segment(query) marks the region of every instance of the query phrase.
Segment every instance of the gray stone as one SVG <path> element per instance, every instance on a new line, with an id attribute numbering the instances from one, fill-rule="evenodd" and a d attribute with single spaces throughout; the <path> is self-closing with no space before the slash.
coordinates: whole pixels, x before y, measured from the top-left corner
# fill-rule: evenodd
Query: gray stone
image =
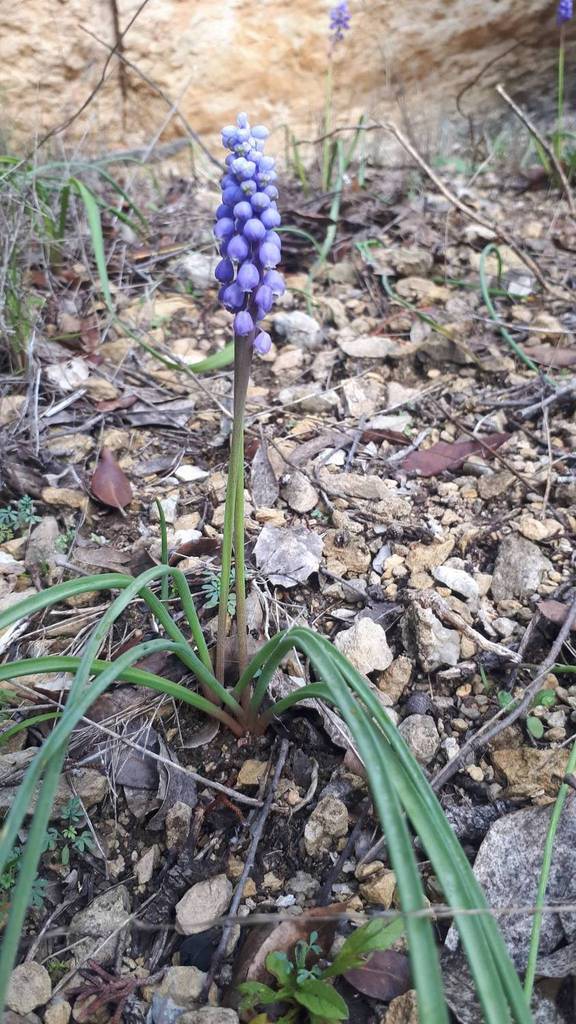
<path id="1" fill-rule="evenodd" d="M 443 666 L 453 667 L 458 663 L 460 656 L 460 637 L 457 631 L 446 628 L 434 614 L 430 608 L 422 607 L 418 602 L 414 602 L 408 610 L 402 621 L 402 633 L 407 649 L 417 658 L 424 672 L 432 672 Z"/>
<path id="2" fill-rule="evenodd" d="M 309 349 L 315 349 L 320 345 L 323 334 L 321 326 L 314 318 L 301 311 L 279 311 L 271 318 L 275 332 L 286 340 L 290 344 L 300 348 Z"/>
<path id="3" fill-rule="evenodd" d="M 499 546 L 491 586 L 492 595 L 498 602 L 513 598 L 526 599 L 538 591 L 544 575 L 552 569 L 552 564 L 542 553 L 537 545 L 518 534 L 514 534 L 503 539 Z"/>
<path id="4" fill-rule="evenodd" d="M 411 751 L 420 764 L 425 765 L 432 761 L 440 746 L 440 737 L 434 720 L 426 715 L 414 714 L 403 720 L 399 727 L 399 731 Z"/>
<path id="5" fill-rule="evenodd" d="M 337 342 L 341 350 L 346 354 L 352 357 L 359 358 L 382 359 L 397 351 L 398 345 L 394 340 L 377 335 L 363 335 L 352 338 L 348 336 L 348 331 L 346 333 L 337 337 Z"/>
<path id="6" fill-rule="evenodd" d="M 339 408 L 339 393 L 331 389 L 327 390 L 322 389 L 320 384 L 312 382 L 304 385 L 299 384 L 286 387 L 281 389 L 278 394 L 278 400 L 281 405 L 295 405 L 302 410 L 315 413 L 329 412 Z"/>
<path id="7" fill-rule="evenodd" d="M 393 660 L 393 655 L 388 645 L 385 631 L 381 625 L 366 617 L 359 618 L 351 628 L 340 632 L 334 640 L 334 644 L 338 650 L 348 658 L 352 665 L 365 675 L 377 670 L 382 671 L 388 668 Z"/>
<path id="8" fill-rule="evenodd" d="M 56 543 L 59 536 L 59 528 L 57 518 L 48 515 L 43 517 L 31 532 L 26 547 L 26 553 L 25 557 L 26 565 L 33 568 L 45 578 L 47 582 L 51 582 L 53 573 L 55 556 L 57 552 Z"/>
<path id="9" fill-rule="evenodd" d="M 31 1012 L 23 1016 L 11 1010 L 6 1009 L 2 1017 L 2 1024 L 42 1024 L 41 1018 L 36 1013 Z"/>
<path id="10" fill-rule="evenodd" d="M 233 892 L 232 884 L 225 874 L 220 874 L 194 884 L 176 905 L 176 918 L 178 931 L 183 934 L 188 935 L 196 934 L 206 929 L 208 921 L 222 915 L 228 908 Z"/>
<path id="11" fill-rule="evenodd" d="M 339 798 L 328 796 L 320 800 L 306 823 L 304 834 L 304 843 L 307 854 L 314 858 L 322 856 L 335 846 L 335 841 L 347 834 L 349 825 L 349 815 L 345 804 Z"/>
<path id="12" fill-rule="evenodd" d="M 206 253 L 198 251 L 191 251 L 183 256 L 174 264 L 173 269 L 179 278 L 190 282 L 193 288 L 202 291 L 215 287 L 214 272 L 218 258 L 212 253 Z"/>
<path id="13" fill-rule="evenodd" d="M 281 495 L 291 509 L 298 513 L 304 513 L 312 510 L 318 504 L 318 494 L 308 478 L 305 474 L 299 471 L 295 471 L 288 476 L 281 490 Z"/>
<path id="14" fill-rule="evenodd" d="M 534 906 L 542 864 L 543 849 L 553 810 L 552 805 L 521 810 L 502 817 L 491 826 L 479 849 L 474 866 L 474 872 L 486 895 L 489 906 Z M 546 896 L 546 904 L 572 904 L 576 899 L 576 876 L 573 869 L 574 849 L 576 845 L 576 802 L 569 799 L 565 804 L 555 838 L 550 876 Z M 516 968 L 521 971 L 526 967 L 533 919 L 530 914 L 515 914 L 499 918 L 499 925 Z M 541 957 L 549 954 L 565 941 L 572 942 L 576 937 L 576 924 L 573 913 L 546 913 L 542 916 L 539 952 Z M 450 927 L 445 944 L 453 951 L 460 945 L 456 928 Z"/>
<path id="15" fill-rule="evenodd" d="M 479 589 L 477 584 L 471 575 L 463 570 L 449 566 L 445 564 L 432 569 L 432 574 L 436 580 L 454 592 L 473 602 L 478 600 L 479 596 Z"/>
<path id="16" fill-rule="evenodd" d="M 75 914 L 69 925 L 70 942 L 75 942 L 73 953 L 77 963 L 93 958 L 103 966 L 114 962 L 119 951 L 125 943 L 127 932 L 121 926 L 125 923 L 130 911 L 130 899 L 128 889 L 123 885 L 118 885 L 95 898 L 89 906 Z"/>
<path id="17" fill-rule="evenodd" d="M 69 1002 L 65 999 L 61 998 L 57 998 L 47 1007 L 44 1013 L 44 1024 L 68 1024 L 71 1013 L 71 1007 Z"/>
<path id="18" fill-rule="evenodd" d="M 294 876 L 287 881 L 286 885 L 286 889 L 289 893 L 293 893 L 298 895 L 302 895 L 309 898 L 313 897 L 320 885 L 320 881 L 307 872 L 299 870 Z"/>
<path id="19" fill-rule="evenodd" d="M 305 580 L 319 568 L 323 546 L 322 537 L 305 528 L 281 528 L 265 526 L 262 530 L 254 548 L 254 555 L 257 565 L 272 583 L 285 587 L 292 587 Z"/>
<path id="20" fill-rule="evenodd" d="M 239 1019 L 238 1015 L 233 1009 L 224 1007 L 213 1007 L 207 1006 L 200 1009 L 186 1012 L 178 1019 L 178 1024 L 239 1024 Z"/>
<path id="21" fill-rule="evenodd" d="M 156 991 L 159 996 L 170 999 L 184 1010 L 193 1009 L 201 994 L 207 975 L 194 966 L 170 966 Z M 177 1017 L 180 1022 L 182 1017 Z"/>
<path id="22" fill-rule="evenodd" d="M 17 1013 L 24 1015 L 47 1003 L 52 995 L 52 983 L 47 969 L 33 960 L 22 964 L 15 968 L 11 974 L 6 997 L 6 1004 L 9 1009 Z"/>

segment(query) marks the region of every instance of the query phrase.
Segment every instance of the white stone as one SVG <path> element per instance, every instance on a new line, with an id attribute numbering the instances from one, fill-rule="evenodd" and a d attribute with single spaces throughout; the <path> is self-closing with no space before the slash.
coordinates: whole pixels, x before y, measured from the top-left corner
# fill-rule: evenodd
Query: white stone
<path id="1" fill-rule="evenodd" d="M 479 588 L 472 576 L 463 570 L 446 565 L 441 565 L 432 569 L 432 574 L 436 580 L 454 592 L 461 595 L 471 601 L 477 601 L 479 597 Z"/>
<path id="2" fill-rule="evenodd" d="M 271 318 L 275 332 L 286 340 L 286 342 L 299 348 L 308 349 L 314 349 L 318 347 L 322 339 L 323 334 L 321 326 L 314 318 L 299 310 L 286 312 L 282 311 L 278 312 Z"/>
<path id="3" fill-rule="evenodd" d="M 308 478 L 305 474 L 299 471 L 296 471 L 290 474 L 282 488 L 281 495 L 292 510 L 298 513 L 304 513 L 312 510 L 318 504 L 318 494 Z"/>
<path id="4" fill-rule="evenodd" d="M 194 884 L 176 905 L 176 917 L 178 932 L 190 936 L 206 929 L 208 921 L 222 915 L 228 908 L 233 892 L 232 884 L 225 874 L 220 874 Z"/>
<path id="5" fill-rule="evenodd" d="M 215 287 L 214 272 L 218 258 L 213 252 L 208 253 L 197 251 L 191 251 L 182 256 L 173 266 L 173 270 L 179 278 L 189 281 L 193 288 L 202 291 Z"/>
<path id="6" fill-rule="evenodd" d="M 187 483 L 204 481 L 208 478 L 209 473 L 197 466 L 187 465 L 185 464 L 180 466 L 174 471 L 174 475 L 179 481 Z"/>
<path id="7" fill-rule="evenodd" d="M 52 993 L 52 983 L 48 972 L 45 967 L 33 960 L 20 965 L 13 970 L 10 979 L 6 999 L 6 1004 L 8 1008 L 23 1015 L 29 1013 L 48 1002 Z"/>
<path id="8" fill-rule="evenodd" d="M 499 602 L 513 598 L 524 599 L 528 598 L 538 591 L 544 575 L 552 569 L 552 564 L 534 543 L 516 534 L 504 538 L 499 545 L 491 586 L 493 596 Z"/>
<path id="9" fill-rule="evenodd" d="M 457 631 L 446 628 L 434 614 L 431 609 L 422 607 L 418 602 L 414 602 L 408 610 L 402 621 L 402 632 L 407 647 L 418 659 L 424 672 L 432 672 L 443 666 L 456 666 L 460 658 L 460 637 Z"/>
<path id="10" fill-rule="evenodd" d="M 377 670 L 382 671 L 389 667 L 393 660 L 393 654 L 389 647 L 383 627 L 366 617 L 358 619 L 352 627 L 337 634 L 334 643 L 338 650 L 348 658 L 352 665 L 365 675 Z"/>
<path id="11" fill-rule="evenodd" d="M 176 518 L 176 515 L 178 503 L 178 495 L 174 494 L 159 498 L 160 505 L 162 506 L 166 523 L 173 524 Z M 151 520 L 157 522 L 159 521 L 159 516 L 157 507 L 155 501 L 151 506 Z"/>

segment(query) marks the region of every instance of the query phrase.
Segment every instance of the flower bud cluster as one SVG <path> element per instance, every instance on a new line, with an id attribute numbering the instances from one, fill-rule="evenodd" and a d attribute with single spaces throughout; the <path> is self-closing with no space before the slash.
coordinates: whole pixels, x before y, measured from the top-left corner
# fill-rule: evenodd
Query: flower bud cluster
<path id="1" fill-rule="evenodd" d="M 557 7 L 556 19 L 559 26 L 572 19 L 573 18 L 573 0 L 559 0 Z"/>
<path id="2" fill-rule="evenodd" d="M 222 130 L 223 145 L 232 152 L 225 160 L 227 170 L 221 181 L 222 201 L 216 212 L 214 234 L 218 242 L 221 258 L 214 273 L 220 285 L 219 298 L 226 309 L 235 313 L 234 328 L 236 337 L 254 336 L 254 347 L 261 354 L 267 353 L 271 345 L 270 336 L 258 326 L 271 309 L 276 296 L 282 295 L 285 289 L 283 278 L 276 268 L 281 258 L 281 241 L 277 229 L 281 222 L 276 201 L 278 196 L 274 158 L 264 155 L 265 141 L 269 133 L 264 126 L 250 127 L 246 114 L 240 113 L 235 124 Z"/>
<path id="3" fill-rule="evenodd" d="M 351 16 L 347 0 L 340 0 L 330 11 L 330 29 L 332 46 L 335 46 L 344 39 L 346 33 L 350 28 L 351 20 Z"/>

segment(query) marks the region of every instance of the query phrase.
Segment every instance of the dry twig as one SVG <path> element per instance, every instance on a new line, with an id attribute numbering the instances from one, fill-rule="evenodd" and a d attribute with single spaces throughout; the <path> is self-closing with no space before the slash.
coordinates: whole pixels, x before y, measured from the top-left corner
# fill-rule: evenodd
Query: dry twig
<path id="1" fill-rule="evenodd" d="M 384 122 L 381 126 L 392 134 L 450 203 L 470 220 L 490 230 L 497 238 L 506 243 L 536 278 L 545 290 L 554 294 L 556 289 L 548 283 L 535 261 L 527 254 L 521 248 L 512 236 L 501 226 L 480 215 L 474 210 L 461 201 L 443 182 L 400 130 L 393 122 Z"/>
<path id="2" fill-rule="evenodd" d="M 510 107 L 529 132 L 536 140 L 549 158 L 561 182 L 567 200 L 571 215 L 576 217 L 576 206 L 569 182 L 567 178 L 561 163 L 556 154 L 553 148 L 538 130 L 530 119 L 507 93 L 502 84 L 496 85 L 496 91 L 501 97 Z"/>

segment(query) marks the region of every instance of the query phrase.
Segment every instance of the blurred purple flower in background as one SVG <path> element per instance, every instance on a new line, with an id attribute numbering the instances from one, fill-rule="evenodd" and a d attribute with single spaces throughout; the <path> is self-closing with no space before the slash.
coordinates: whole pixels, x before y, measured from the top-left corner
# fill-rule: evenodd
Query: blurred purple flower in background
<path id="1" fill-rule="evenodd" d="M 332 35 L 332 45 L 335 45 L 344 39 L 345 32 L 349 30 L 350 26 L 351 18 L 349 7 L 347 0 L 342 0 L 338 3 L 330 10 L 330 31 Z"/>
<path id="2" fill-rule="evenodd" d="M 573 0 L 560 0 L 557 7 L 556 18 L 557 24 L 560 26 L 573 18 Z"/>
<path id="3" fill-rule="evenodd" d="M 216 212 L 215 234 L 221 257 L 214 274 L 220 284 L 219 299 L 226 309 L 235 313 L 234 330 L 237 337 L 252 336 L 254 347 L 259 354 L 266 354 L 271 346 L 271 337 L 257 326 L 271 309 L 275 297 L 283 294 L 285 287 L 281 274 L 274 269 L 281 260 L 281 241 L 276 229 L 282 221 L 276 205 L 278 191 L 274 183 L 277 177 L 274 159 L 263 153 L 268 130 L 262 126 L 250 127 L 246 114 L 240 113 L 236 125 L 225 127 L 222 132 L 222 144 L 231 151 L 225 162 L 228 170 L 221 180 L 222 202 Z"/>

